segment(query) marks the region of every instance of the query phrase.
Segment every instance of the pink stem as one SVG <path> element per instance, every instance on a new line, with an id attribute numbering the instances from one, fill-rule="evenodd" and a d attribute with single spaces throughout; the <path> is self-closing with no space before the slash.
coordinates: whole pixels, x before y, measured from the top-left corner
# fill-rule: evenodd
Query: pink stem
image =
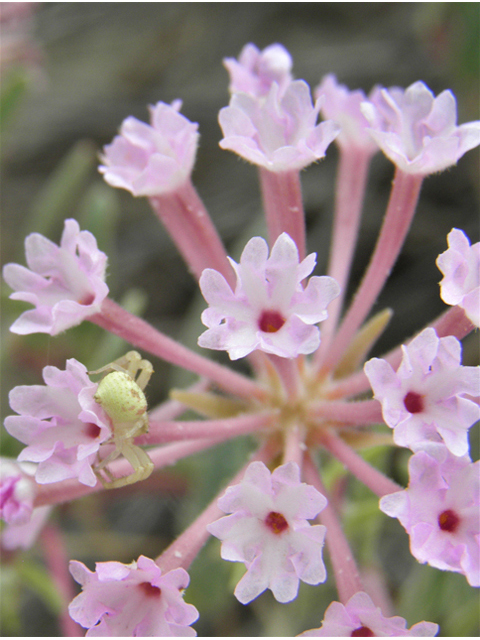
<path id="1" fill-rule="evenodd" d="M 322 341 L 316 356 L 317 360 L 321 359 L 323 353 L 329 345 L 342 308 L 348 282 L 348 278 L 357 240 L 369 167 L 372 154 L 359 148 L 341 146 L 337 176 L 334 219 L 329 264 L 327 273 L 337 281 L 341 289 L 340 295 L 329 304 L 328 311 L 328 317 L 322 324 Z"/>
<path id="2" fill-rule="evenodd" d="M 83 637 L 85 632 L 83 628 L 71 619 L 68 613 L 68 605 L 76 595 L 73 580 L 68 570 L 68 559 L 63 538 L 58 528 L 50 524 L 46 524 L 43 528 L 40 535 L 45 561 L 58 592 L 63 602 L 62 611 L 59 616 L 59 622 L 63 637 Z"/>
<path id="3" fill-rule="evenodd" d="M 218 499 L 224 494 L 226 489 L 224 487 L 210 504 L 190 526 L 156 559 L 156 563 L 160 566 L 163 572 L 169 571 L 182 566 L 186 570 L 187 570 L 207 540 L 210 535 L 206 528 L 211 523 L 220 517 L 226 515 L 217 506 Z M 229 486 L 237 484 L 241 481 L 245 473 L 247 467 L 254 461 L 260 461 L 267 463 L 271 460 L 277 449 L 274 443 L 267 442 L 249 461 L 230 482 Z"/>
<path id="4" fill-rule="evenodd" d="M 263 390 L 249 379 L 190 350 L 159 331 L 142 319 L 137 317 L 125 310 L 113 301 L 107 298 L 102 304 L 101 311 L 89 318 L 90 321 L 121 337 L 131 344 L 173 364 L 213 380 L 220 388 L 237 396 L 262 398 L 266 395 Z"/>
<path id="5" fill-rule="evenodd" d="M 335 581 L 340 601 L 345 605 L 356 592 L 363 591 L 362 581 L 351 550 L 335 511 L 329 499 L 328 504 L 317 517 L 318 521 L 327 528 L 326 541 L 335 577 Z M 309 455 L 306 455 L 304 465 L 304 476 L 306 481 L 317 489 L 324 496 L 328 495 L 318 472 Z"/>
<path id="6" fill-rule="evenodd" d="M 294 400 L 298 395 L 299 380 L 298 361 L 295 359 L 284 358 L 273 354 L 268 354 L 268 358 L 272 363 L 282 382 L 283 386 L 288 398 Z"/>
<path id="7" fill-rule="evenodd" d="M 353 338 L 357 330 L 363 323 L 388 277 L 397 257 L 400 252 L 414 215 L 421 187 L 423 176 L 408 174 L 396 168 L 391 194 L 386 213 L 374 252 L 361 284 L 333 341 L 321 366 L 319 374 L 321 378 L 326 372 L 333 371 Z"/>
<path id="8" fill-rule="evenodd" d="M 294 462 L 302 469 L 304 453 L 306 448 L 305 443 L 305 439 L 306 431 L 303 425 L 293 424 L 286 431 L 283 458 L 283 463 Z"/>
<path id="9" fill-rule="evenodd" d="M 149 420 L 149 433 L 136 439 L 135 443 L 139 445 L 148 444 L 156 444 L 173 441 L 206 438 L 220 439 L 224 440 L 271 427 L 275 420 L 277 413 L 269 412 L 270 413 L 249 414 L 231 418 L 214 420 L 170 421 L 166 422 Z"/>
<path id="10" fill-rule="evenodd" d="M 233 271 L 227 259 L 227 253 L 214 225 L 203 203 L 189 178 L 185 183 L 174 192 L 151 197 L 149 201 L 153 209 L 170 234 L 178 249 L 197 281 L 205 268 L 211 268 L 220 272 L 233 288 L 235 282 Z"/>
<path id="11" fill-rule="evenodd" d="M 264 208 L 269 236 L 270 248 L 282 232 L 286 232 L 295 242 L 298 249 L 300 260 L 304 260 L 306 248 L 304 212 L 299 171 L 294 170 L 279 173 L 270 171 L 260 166 L 259 173 Z"/>
<path id="12" fill-rule="evenodd" d="M 402 487 L 398 485 L 368 463 L 360 456 L 340 438 L 331 433 L 323 432 L 320 437 L 319 441 L 325 449 L 345 465 L 345 467 L 374 493 L 380 497 L 394 493 L 403 489 Z"/>
<path id="13" fill-rule="evenodd" d="M 363 401 L 351 402 L 333 401 L 312 403 L 309 408 L 309 413 L 313 416 L 348 425 L 365 425 L 383 423 L 381 404 L 376 400 L 365 400 Z"/>
<path id="14" fill-rule="evenodd" d="M 92 487 L 82 484 L 78 480 L 70 479 L 55 483 L 38 485 L 34 506 L 61 504 L 90 494 L 105 490 L 101 482 L 97 481 L 96 485 Z M 203 438 L 196 440 L 171 444 L 149 450 L 148 454 L 156 469 L 172 465 L 180 459 L 212 447 L 221 442 L 222 438 L 212 439 Z M 114 461 L 108 466 L 114 477 L 121 477 L 131 472 L 131 467 L 127 460 L 123 458 Z"/>
<path id="15" fill-rule="evenodd" d="M 444 337 L 450 335 L 454 335 L 459 341 L 477 328 L 475 326 L 467 317 L 464 311 L 461 307 L 455 306 L 448 309 L 431 324 L 439 337 Z"/>
<path id="16" fill-rule="evenodd" d="M 332 399 L 352 397 L 365 392 L 371 390 L 370 384 L 363 370 L 363 369 L 345 378 L 338 380 L 334 380 L 327 389 L 325 395 L 328 399 Z"/>

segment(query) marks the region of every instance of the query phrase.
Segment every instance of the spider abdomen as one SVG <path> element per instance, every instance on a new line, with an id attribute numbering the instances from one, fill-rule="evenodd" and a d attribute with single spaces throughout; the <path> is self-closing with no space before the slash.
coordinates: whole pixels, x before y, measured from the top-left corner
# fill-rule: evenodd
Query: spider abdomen
<path id="1" fill-rule="evenodd" d="M 114 422 L 133 422 L 141 418 L 147 412 L 147 403 L 146 398 L 142 390 L 135 381 L 126 373 L 115 371 L 105 376 L 100 382 L 94 398 L 102 407 L 112 420 Z"/>

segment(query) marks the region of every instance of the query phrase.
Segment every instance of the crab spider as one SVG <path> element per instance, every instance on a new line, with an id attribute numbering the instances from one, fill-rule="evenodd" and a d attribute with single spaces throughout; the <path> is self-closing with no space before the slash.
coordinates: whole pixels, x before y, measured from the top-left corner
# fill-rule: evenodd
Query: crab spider
<path id="1" fill-rule="evenodd" d="M 94 399 L 104 410 L 111 419 L 112 437 L 105 443 L 115 445 L 114 450 L 96 465 L 95 471 L 105 488 L 118 488 L 147 478 L 152 473 L 154 465 L 145 451 L 132 443 L 134 438 L 148 432 L 147 402 L 143 391 L 147 384 L 153 372 L 153 368 L 150 362 L 142 359 L 139 353 L 135 351 L 129 351 L 126 355 L 107 365 L 88 374 L 106 374 L 99 383 Z M 124 456 L 133 468 L 133 473 L 123 477 L 115 478 L 106 466 L 120 455 Z M 107 476 L 108 480 L 103 477 L 101 470 Z"/>

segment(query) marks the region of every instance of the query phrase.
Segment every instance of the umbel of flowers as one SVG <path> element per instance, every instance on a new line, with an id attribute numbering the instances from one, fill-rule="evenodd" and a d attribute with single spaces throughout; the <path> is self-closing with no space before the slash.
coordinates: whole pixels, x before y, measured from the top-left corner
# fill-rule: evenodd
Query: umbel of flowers
<path id="1" fill-rule="evenodd" d="M 409 628 L 403 618 L 386 616 L 366 588 L 323 481 L 315 452 L 322 449 L 338 460 L 380 498 L 380 510 L 399 520 L 410 536 L 410 551 L 419 562 L 463 574 L 470 585 L 480 587 L 479 464 L 469 459 L 468 430 L 479 418 L 480 368 L 461 365 L 461 339 L 479 325 L 479 244 L 471 246 L 463 231 L 454 228 L 437 263 L 443 275 L 439 293 L 449 309 L 400 348 L 365 363 L 368 352 L 386 324 L 388 312 L 367 319 L 408 234 L 424 177 L 453 165 L 466 151 L 480 144 L 480 121 L 457 126 L 455 97 L 447 90 L 437 97 L 420 81 L 405 89 L 376 87 L 368 97 L 361 91 L 350 91 L 329 74 L 314 91 L 315 104 L 306 82 L 292 79 L 290 54 L 278 43 L 261 51 L 249 43 L 238 58 L 224 61 L 230 75 L 231 104 L 220 111 L 219 120 L 224 136 L 219 145 L 258 166 L 268 237 L 248 241 L 238 263 L 231 259 L 190 179 L 198 142 L 197 126 L 180 114 L 181 102 L 151 106 L 149 125 L 127 117 L 114 141 L 104 148 L 100 170 L 108 184 L 148 198 L 199 285 L 207 305 L 201 316 L 206 329 L 198 341 L 202 348 L 226 351 L 232 360 L 248 357 L 253 377 L 247 377 L 186 348 L 109 299 L 105 278 L 106 256 L 98 249 L 94 236 L 67 219 L 59 246 L 35 233 L 26 238 L 27 267 L 7 264 L 2 275 L 16 298 L 33 304 L 10 328 L 17 333 L 45 332 L 54 335 L 87 320 L 127 340 L 132 346 L 197 374 L 202 381 L 192 388 L 175 392 L 175 401 L 148 410 L 143 392 L 152 366 L 135 351 L 93 373 L 103 376 L 95 381 L 82 363 L 70 358 L 63 369 L 44 367 L 44 385 L 18 386 L 9 393 L 14 414 L 5 420 L 6 430 L 26 445 L 17 461 L 2 461 L 0 513 L 7 524 L 1 536 L 10 548 L 31 543 L 53 505 L 135 481 L 164 466 L 238 436 L 250 433 L 259 446 L 228 485 L 180 536 L 154 559 L 142 556 L 128 564 L 113 561 L 97 563 L 94 573 L 73 559 L 69 571 L 82 588 L 69 607 L 70 616 L 94 635 L 143 636 L 193 635 L 198 611 L 182 597 L 189 583 L 188 568 L 210 535 L 221 540 L 220 557 L 246 566 L 234 594 L 245 605 L 269 588 L 278 602 L 287 603 L 296 598 L 300 581 L 318 586 L 328 578 L 321 553 L 326 542 L 339 599 L 328 607 L 320 627 L 301 636 L 434 636 L 437 624 L 424 621 Z M 306 253 L 305 226 L 299 174 L 308 165 L 323 158 L 333 140 L 339 147 L 339 160 L 331 251 L 327 275 L 312 277 L 317 255 Z M 396 165 L 391 195 L 377 242 L 358 291 L 344 310 L 344 296 L 357 237 L 369 162 L 379 148 Z M 393 432 L 381 442 L 411 450 L 408 487 L 402 488 L 365 461 L 343 435 L 361 428 L 364 447 L 380 442 L 372 426 L 384 422 Z M 198 419 L 179 420 L 185 409 L 197 411 Z"/>

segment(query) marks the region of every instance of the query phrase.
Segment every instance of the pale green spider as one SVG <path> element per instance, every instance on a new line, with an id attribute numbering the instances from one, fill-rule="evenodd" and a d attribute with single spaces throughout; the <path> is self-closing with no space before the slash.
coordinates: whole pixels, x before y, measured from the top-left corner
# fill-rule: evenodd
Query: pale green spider
<path id="1" fill-rule="evenodd" d="M 135 351 L 130 351 L 126 355 L 107 365 L 88 374 L 107 373 L 100 382 L 94 397 L 111 419 L 112 437 L 103 444 L 114 444 L 115 449 L 96 465 L 95 472 L 105 488 L 116 488 L 131 484 L 149 477 L 153 470 L 154 465 L 145 451 L 132 443 L 134 438 L 148 432 L 147 402 L 143 391 L 147 384 L 153 372 L 153 368 L 150 362 L 142 359 L 139 353 Z M 126 458 L 134 470 L 132 474 L 123 477 L 115 478 L 106 466 L 121 455 Z M 101 471 L 106 475 L 107 479 L 102 476 Z"/>

